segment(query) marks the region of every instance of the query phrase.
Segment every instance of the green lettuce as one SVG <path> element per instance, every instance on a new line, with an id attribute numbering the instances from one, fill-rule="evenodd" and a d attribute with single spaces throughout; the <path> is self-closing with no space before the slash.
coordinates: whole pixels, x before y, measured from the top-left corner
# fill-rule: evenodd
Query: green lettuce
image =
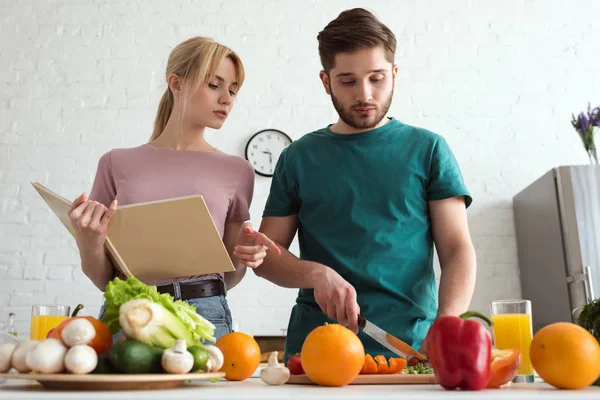
<path id="1" fill-rule="evenodd" d="M 104 318 L 104 323 L 110 328 L 112 335 L 121 329 L 119 322 L 119 310 L 122 305 L 130 300 L 145 299 L 161 305 L 169 312 L 173 314 L 186 328 L 191 334 L 195 341 L 205 340 L 206 341 L 215 342 L 214 332 L 215 326 L 197 313 L 195 307 L 181 300 L 176 300 L 170 295 L 166 293 L 158 293 L 156 286 L 148 286 L 133 276 L 129 276 L 126 281 L 116 278 L 108 283 L 104 295 L 106 302 L 106 312 Z M 182 337 L 179 339 L 186 339 Z"/>

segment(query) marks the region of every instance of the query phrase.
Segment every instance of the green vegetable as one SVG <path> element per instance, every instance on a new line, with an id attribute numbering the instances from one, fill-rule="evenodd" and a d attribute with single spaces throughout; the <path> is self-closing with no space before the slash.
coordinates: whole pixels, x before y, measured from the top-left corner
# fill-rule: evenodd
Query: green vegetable
<path id="1" fill-rule="evenodd" d="M 191 332 L 182 321 L 160 304 L 151 301 L 146 299 L 129 300 L 120 307 L 119 316 L 119 321 L 122 331 L 127 337 L 147 344 L 165 349 L 173 348 L 177 340 L 182 340 L 186 343 L 197 343 Z"/>
<path id="2" fill-rule="evenodd" d="M 420 363 L 413 366 L 406 366 L 404 370 L 403 369 L 403 373 L 408 374 L 433 374 L 433 369 L 429 367 L 424 366 L 422 363 Z"/>
<path id="3" fill-rule="evenodd" d="M 205 367 L 209 358 L 209 354 L 205 348 L 201 346 L 192 346 L 187 348 L 188 352 L 190 352 L 194 359 L 194 365 L 191 372 L 196 372 L 204 370 Z"/>
<path id="4" fill-rule="evenodd" d="M 98 356 L 98 363 L 95 369 L 90 373 L 95 374 L 113 374 L 119 372 L 117 368 L 110 362 L 109 357 L 109 353 L 105 353 Z"/>
<path id="5" fill-rule="evenodd" d="M 109 353 L 109 360 L 120 372 L 125 373 L 139 374 L 152 373 L 158 373 L 162 372 L 161 361 L 163 350 L 135 340 L 126 340 L 115 344 L 111 349 Z"/>
<path id="6" fill-rule="evenodd" d="M 215 342 L 214 332 L 215 326 L 210 322 L 196 313 L 196 308 L 183 301 L 177 300 L 167 293 L 160 294 L 155 287 L 146 285 L 133 276 L 129 276 L 126 281 L 116 278 L 107 285 L 104 296 L 107 302 L 104 322 L 110 329 L 113 334 L 122 329 L 128 337 L 165 348 L 171 348 L 177 339 L 185 339 L 188 345 L 199 344 L 201 339 Z M 147 311 L 156 312 L 151 317 L 150 331 L 141 332 L 142 339 L 130 335 L 121 324 L 119 317 L 121 306 L 132 300 L 141 300 L 143 299 L 161 307 L 145 305 Z M 136 316 L 144 315 L 140 312 Z"/>
<path id="7" fill-rule="evenodd" d="M 600 298 L 590 303 L 576 309 L 575 311 L 582 310 L 577 318 L 577 324 L 587 330 L 600 342 Z"/>

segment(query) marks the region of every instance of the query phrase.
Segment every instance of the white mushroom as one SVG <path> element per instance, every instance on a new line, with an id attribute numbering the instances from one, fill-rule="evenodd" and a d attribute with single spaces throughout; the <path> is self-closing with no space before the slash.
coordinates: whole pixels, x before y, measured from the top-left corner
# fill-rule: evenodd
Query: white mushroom
<path id="1" fill-rule="evenodd" d="M 96 352 L 92 347 L 85 345 L 76 345 L 68 350 L 64 359 L 65 368 L 70 372 L 74 374 L 87 374 L 93 371 L 96 367 L 98 363 L 98 357 Z"/>
<path id="2" fill-rule="evenodd" d="M 204 345 L 205 349 L 208 353 L 209 356 L 205 368 L 205 372 L 217 372 L 222 368 L 224 361 L 223 353 L 221 351 L 218 347 L 211 345 Z"/>
<path id="3" fill-rule="evenodd" d="M 177 340 L 173 348 L 164 350 L 161 360 L 161 364 L 163 368 L 167 373 L 180 374 L 184 374 L 190 372 L 194 364 L 194 358 L 192 354 L 187 351 L 186 342 L 185 340 Z"/>
<path id="4" fill-rule="evenodd" d="M 84 318 L 77 318 L 69 322 L 64 328 L 62 332 L 62 339 L 65 344 L 70 347 L 81 345 L 87 345 L 96 335 L 96 331 L 91 322 Z"/>
<path id="5" fill-rule="evenodd" d="M 11 369 L 12 365 L 12 358 L 16 348 L 17 348 L 17 345 L 10 343 L 0 344 L 0 373 L 6 373 Z"/>
<path id="6" fill-rule="evenodd" d="M 46 339 L 38 344 L 34 349 L 27 354 L 26 361 L 27 366 L 32 370 L 38 373 L 46 374 L 59 373 L 64 370 L 64 360 L 67 348 L 59 339 Z"/>
<path id="7" fill-rule="evenodd" d="M 268 361 L 268 366 L 260 371 L 260 378 L 266 383 L 270 385 L 280 385 L 285 384 L 288 380 L 290 376 L 290 372 L 288 368 L 284 366 L 280 366 L 277 359 L 278 353 L 279 352 L 275 351 L 270 354 Z"/>
<path id="8" fill-rule="evenodd" d="M 35 340 L 31 340 L 22 343 L 16 348 L 13 354 L 12 359 L 12 365 L 18 372 L 23 373 L 28 373 L 32 369 L 27 366 L 26 359 L 28 353 L 36 348 L 41 341 Z"/>

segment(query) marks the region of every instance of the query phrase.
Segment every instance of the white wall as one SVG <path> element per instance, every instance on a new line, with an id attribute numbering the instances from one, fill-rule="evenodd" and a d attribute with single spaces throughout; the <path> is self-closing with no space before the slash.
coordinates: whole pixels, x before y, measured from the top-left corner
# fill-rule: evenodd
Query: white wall
<path id="1" fill-rule="evenodd" d="M 446 136 L 456 154 L 475 201 L 469 211 L 470 228 L 477 251 L 479 270 L 473 307 L 487 312 L 489 300 L 520 296 L 511 203 L 512 196 L 545 171 L 557 165 L 587 163 L 587 157 L 570 123 L 571 113 L 583 109 L 589 101 L 600 103 L 600 22 L 600 4 L 597 0 L 563 1 L 461 1 L 260 1 L 86 1 L 4 0 L 0 6 L 0 314 L 3 321 L 11 310 L 16 312 L 20 334 L 28 335 L 29 304 L 55 302 L 71 304 L 86 303 L 89 314 L 95 315 L 103 298 L 80 271 L 75 244 L 28 183 L 37 179 L 70 199 L 91 187 L 98 157 L 112 147 L 135 146 L 148 140 L 158 100 L 164 89 L 163 74 L 168 53 L 176 44 L 193 35 L 209 35 L 235 49 L 245 62 L 248 77 L 232 114 L 222 130 L 208 134 L 212 143 L 226 152 L 242 156 L 245 142 L 254 132 L 267 127 L 282 129 L 295 138 L 334 121 L 336 116 L 318 80 L 317 32 L 346 8 L 368 4 L 397 35 L 400 78 L 390 114 L 408 123 L 423 126 Z M 278 288 L 249 274 L 240 286 L 230 293 L 230 304 L 241 329 L 254 334 L 279 334 L 286 324 L 296 291 Z M 251 219 L 258 226 L 270 181 L 258 175 Z"/>

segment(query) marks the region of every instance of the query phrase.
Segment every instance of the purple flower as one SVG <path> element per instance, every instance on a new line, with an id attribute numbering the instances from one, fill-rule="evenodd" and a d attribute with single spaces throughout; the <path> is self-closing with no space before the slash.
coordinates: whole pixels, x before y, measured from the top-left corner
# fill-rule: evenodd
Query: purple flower
<path id="1" fill-rule="evenodd" d="M 580 115 L 580 121 L 581 127 L 580 129 L 584 131 L 587 131 L 589 127 L 590 123 L 589 117 L 582 113 Z"/>
<path id="2" fill-rule="evenodd" d="M 581 112 L 576 118 L 572 113 L 572 124 L 582 140 L 584 147 L 590 158 L 590 162 L 593 158 L 598 165 L 598 162 L 594 137 L 594 127 L 600 127 L 600 107 L 591 108 L 591 104 L 588 103 L 587 113 Z"/>
<path id="3" fill-rule="evenodd" d="M 590 117 L 590 123 L 591 125 L 596 127 L 600 127 L 600 107 L 597 107 L 589 113 Z"/>

